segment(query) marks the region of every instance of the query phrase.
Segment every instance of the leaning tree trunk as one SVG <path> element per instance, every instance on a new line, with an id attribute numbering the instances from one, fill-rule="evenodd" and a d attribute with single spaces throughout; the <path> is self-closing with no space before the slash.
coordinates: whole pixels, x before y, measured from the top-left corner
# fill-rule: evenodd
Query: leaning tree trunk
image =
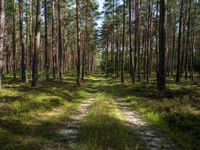
<path id="1" fill-rule="evenodd" d="M 40 21 L 41 23 L 40 14 L 40 7 L 41 3 L 40 5 L 41 1 L 39 0 L 37 0 L 36 16 L 36 20 L 35 35 L 34 56 L 33 60 L 32 75 L 32 86 L 36 86 L 38 82 L 38 63 L 39 59 L 40 43 Z"/>
<path id="2" fill-rule="evenodd" d="M 5 11 L 4 4 L 4 0 L 0 0 L 0 90 L 1 88 L 2 77 L 3 69 L 3 57 L 4 41 L 4 35 L 5 19 Z"/>

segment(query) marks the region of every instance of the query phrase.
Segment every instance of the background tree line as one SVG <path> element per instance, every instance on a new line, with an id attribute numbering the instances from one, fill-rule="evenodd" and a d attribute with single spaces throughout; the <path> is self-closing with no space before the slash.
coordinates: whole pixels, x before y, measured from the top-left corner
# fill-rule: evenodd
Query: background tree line
<path id="1" fill-rule="evenodd" d="M 48 81 L 50 77 L 61 79 L 64 73 L 69 70 L 77 70 L 78 62 L 80 62 L 81 77 L 84 78 L 84 75 L 97 68 L 98 60 L 98 46 L 97 25 L 96 21 L 99 15 L 97 2 L 93 0 L 83 0 L 79 1 L 65 0 L 8 0 L 4 1 L 1 1 L 1 12 L 3 11 L 5 15 L 5 19 L 3 19 L 5 23 L 3 34 L 3 48 L 0 50 L 2 59 L 1 60 L 1 76 L 3 79 L 6 74 L 12 75 L 15 81 L 19 75 L 23 83 L 24 82 L 32 81 L 32 86 L 37 86 L 38 78 L 42 75 L 45 75 L 46 80 Z M 78 43 L 80 43 L 80 55 L 78 55 Z M 76 36 L 79 31 L 80 35 L 80 39 Z M 76 24 L 80 24 L 79 28 Z"/>
<path id="2" fill-rule="evenodd" d="M 104 4 L 104 20 L 101 33 L 103 38 L 102 47 L 103 47 L 101 68 L 106 72 L 115 74 L 117 76 L 121 76 L 121 81 L 124 82 L 124 72 L 129 73 L 133 83 L 137 81 L 145 80 L 149 84 L 149 78 L 156 74 L 159 88 L 162 89 L 165 87 L 165 77 L 173 76 L 178 83 L 182 77 L 186 79 L 190 78 L 192 81 L 194 78 L 194 72 L 200 70 L 199 44 L 199 9 L 199 2 L 196 0 L 177 0 L 173 1 L 161 0 L 125 0 L 121 1 L 117 0 L 107 0 Z M 162 85 L 159 85 L 160 81 Z"/>

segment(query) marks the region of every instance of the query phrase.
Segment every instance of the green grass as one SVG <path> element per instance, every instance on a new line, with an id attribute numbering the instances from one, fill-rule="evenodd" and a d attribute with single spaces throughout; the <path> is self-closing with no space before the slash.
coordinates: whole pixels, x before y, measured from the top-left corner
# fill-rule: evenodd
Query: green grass
<path id="1" fill-rule="evenodd" d="M 148 85 L 143 81 L 132 86 L 130 79 L 126 79 L 125 83 L 121 84 L 117 78 L 107 75 L 94 74 L 82 81 L 82 87 L 78 88 L 76 85 L 74 75 L 65 76 L 63 81 L 58 80 L 46 82 L 41 81 L 37 88 L 32 88 L 29 83 L 22 83 L 18 81 L 13 82 L 8 76 L 3 84 L 3 90 L 0 91 L 0 149 L 12 150 L 41 149 L 51 147 L 52 145 L 58 149 L 64 149 L 66 146 L 65 138 L 58 134 L 58 129 L 64 128 L 69 116 L 76 111 L 81 102 L 96 94 L 95 101 L 90 110 L 88 115 L 82 123 L 83 127 L 81 133 L 78 145 L 78 149 L 83 150 L 128 150 L 133 148 L 144 149 L 143 143 L 129 126 L 120 111 L 116 109 L 115 99 L 120 98 L 125 98 L 126 102 L 135 110 L 139 111 L 154 126 L 160 129 L 160 133 L 174 141 L 179 148 L 183 150 L 198 150 L 200 144 L 200 83 L 196 77 L 195 82 L 186 81 L 176 84 L 173 79 L 168 80 L 167 86 L 167 90 L 161 93 L 157 91 L 156 86 L 155 79 L 152 79 Z"/>
<path id="2" fill-rule="evenodd" d="M 23 84 L 18 81 L 14 82 L 9 78 L 2 84 L 4 85 L 3 90 L 0 91 L 0 149 L 4 149 L 8 150 L 15 149 L 13 150 L 21 149 L 41 149 L 49 145 L 53 145 L 57 147 L 62 147 L 66 146 L 66 142 L 64 141 L 62 136 L 57 133 L 58 129 L 64 127 L 67 120 L 71 114 L 75 112 L 77 108 L 83 100 L 88 98 L 91 94 L 86 91 L 87 87 L 89 89 L 93 79 L 88 79 L 87 84 L 86 81 L 80 89 L 76 87 L 75 79 L 70 76 L 63 78 L 63 81 L 55 80 L 57 81 L 41 82 L 36 88 L 32 88 L 29 83 L 23 83 Z"/>
<path id="3" fill-rule="evenodd" d="M 135 110 L 139 112 L 154 126 L 160 129 L 160 131 L 163 136 L 170 137 L 172 141 L 174 141 L 179 148 L 185 150 L 195 150 L 199 149 L 200 145 L 200 109 L 200 87 L 198 78 L 196 78 L 194 82 L 186 81 L 177 84 L 172 80 L 168 80 L 167 87 L 168 89 L 160 93 L 157 89 L 155 79 L 151 79 L 150 84 L 146 85 L 145 81 L 132 85 L 130 79 L 126 79 L 126 82 L 123 84 L 120 83 L 119 79 L 109 75 L 104 77 L 107 79 L 106 84 L 102 84 L 99 88 L 99 91 L 103 93 L 108 93 L 117 98 L 121 97 L 126 99 L 126 102 Z"/>
<path id="4" fill-rule="evenodd" d="M 130 124 L 126 122 L 125 118 L 119 110 L 118 110 L 113 98 L 111 95 L 102 93 L 100 93 L 96 95 L 96 100 L 89 112 L 86 118 L 83 120 L 80 134 L 80 138 L 76 149 L 81 150 L 133 150 L 131 149 L 140 150 L 144 150 L 145 148 L 143 141 L 135 134 L 133 129 Z"/>

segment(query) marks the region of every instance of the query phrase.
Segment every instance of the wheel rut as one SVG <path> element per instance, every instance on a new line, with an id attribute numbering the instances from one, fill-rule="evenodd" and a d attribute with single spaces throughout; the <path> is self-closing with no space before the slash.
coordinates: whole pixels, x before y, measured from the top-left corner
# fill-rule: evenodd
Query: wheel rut
<path id="1" fill-rule="evenodd" d="M 119 99 L 116 101 L 119 108 L 122 111 L 126 118 L 129 124 L 144 141 L 146 145 L 148 150 L 177 150 L 177 149 L 173 143 L 168 139 L 166 137 L 162 137 L 157 130 L 152 127 L 151 126 L 139 113 L 131 109 L 129 105 L 126 103 L 124 99 Z"/>
<path id="2" fill-rule="evenodd" d="M 70 150 L 75 148 L 77 140 L 78 140 L 79 132 L 79 131 L 81 127 L 81 123 L 82 119 L 86 116 L 90 107 L 94 101 L 94 98 L 91 98 L 87 100 L 82 103 L 79 107 L 76 113 L 73 114 L 70 118 L 67 123 L 66 128 L 62 129 L 61 129 L 58 131 L 60 135 L 64 136 L 68 146 L 68 150 L 69 148 Z"/>

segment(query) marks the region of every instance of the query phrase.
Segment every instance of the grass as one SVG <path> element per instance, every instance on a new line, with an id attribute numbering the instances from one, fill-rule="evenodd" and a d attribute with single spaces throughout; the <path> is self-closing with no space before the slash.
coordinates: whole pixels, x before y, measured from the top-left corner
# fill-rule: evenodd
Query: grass
<path id="1" fill-rule="evenodd" d="M 86 118 L 83 120 L 80 135 L 79 143 L 76 149 L 81 150 L 129 150 L 133 149 L 138 150 L 144 150 L 145 148 L 143 141 L 135 134 L 133 128 L 126 122 L 125 118 L 119 110 L 118 110 L 116 105 L 115 105 L 113 97 L 111 95 L 102 93 L 98 93 L 96 96 L 96 100 L 89 112 Z"/>
<path id="2" fill-rule="evenodd" d="M 134 132 L 126 122 L 121 112 L 116 108 L 115 99 L 120 98 L 125 98 L 126 102 L 135 110 L 139 112 L 154 126 L 160 129 L 161 134 L 172 139 L 181 150 L 199 150 L 200 144 L 200 83 L 197 77 L 194 82 L 186 81 L 176 84 L 174 80 L 168 79 L 167 86 L 167 90 L 161 93 L 157 91 L 156 86 L 155 79 L 151 79 L 150 84 L 147 85 L 144 81 L 132 85 L 128 78 L 124 84 L 120 83 L 119 79 L 109 75 L 95 74 L 86 78 L 82 83 L 82 87 L 78 88 L 72 75 L 64 77 L 63 81 L 58 80 L 46 82 L 40 81 L 39 87 L 32 88 L 29 83 L 22 83 L 18 81 L 13 82 L 9 76 L 3 84 L 3 90 L 0 91 L 0 149 L 10 150 L 43 149 L 53 146 L 56 149 L 64 149 L 66 146 L 65 138 L 58 134 L 57 130 L 64 127 L 70 115 L 75 112 L 82 101 L 91 97 L 91 95 L 96 94 L 94 103 L 89 111 L 88 115 L 83 121 L 80 137 L 77 148 L 79 150 L 128 150 L 134 148 L 141 149 L 145 149 L 144 143 Z"/>
<path id="3" fill-rule="evenodd" d="M 160 129 L 160 132 L 164 135 L 162 136 L 170 137 L 172 141 L 174 141 L 179 148 L 183 150 L 195 150 L 199 149 L 200 145 L 200 126 L 200 87 L 199 82 L 197 77 L 194 82 L 186 81 L 177 84 L 172 80 L 168 80 L 167 86 L 167 90 L 161 93 L 157 90 L 155 80 L 151 79 L 150 84 L 146 85 L 145 81 L 132 85 L 130 80 L 127 78 L 125 83 L 121 84 L 117 78 L 110 76 L 104 76 L 108 79 L 106 84 L 99 87 L 99 91 L 106 93 L 112 94 L 113 97 L 118 98 L 120 97 L 125 98 L 127 103 L 135 110 L 139 112 L 154 126 Z"/>
<path id="4" fill-rule="evenodd" d="M 6 82 L 3 83 L 4 87 L 0 92 L 0 149 L 15 149 L 13 150 L 20 149 L 41 149 L 49 145 L 53 145 L 57 147 L 62 147 L 66 145 L 66 141 L 62 141 L 63 137 L 58 134 L 57 130 L 62 127 L 64 127 L 67 120 L 71 114 L 75 112 L 77 108 L 83 100 L 90 97 L 90 93 L 86 92 L 85 89 L 86 85 L 89 89 L 92 80 L 87 81 L 89 82 L 83 84 L 83 87 L 77 89 L 75 81 L 71 76 L 63 78 L 63 81 L 58 81 L 40 82 L 39 86 L 35 88 L 32 88 L 29 83 L 12 82 L 10 78 L 7 78 Z"/>

